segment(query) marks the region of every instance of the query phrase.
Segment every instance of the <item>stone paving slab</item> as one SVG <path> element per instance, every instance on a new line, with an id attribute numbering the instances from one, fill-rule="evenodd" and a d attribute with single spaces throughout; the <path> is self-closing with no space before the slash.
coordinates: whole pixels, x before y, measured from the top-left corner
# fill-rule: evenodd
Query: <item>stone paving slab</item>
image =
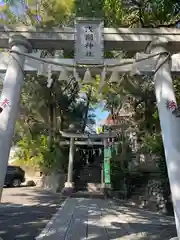
<path id="1" fill-rule="evenodd" d="M 76 206 L 74 210 L 69 228 L 66 233 L 65 240 L 75 240 L 86 239 L 88 224 L 88 201 L 84 201 L 81 203 L 80 201 Z"/>
<path id="2" fill-rule="evenodd" d="M 101 199 L 88 199 L 68 198 L 64 205 L 59 211 L 41 236 L 36 240 L 86 240 L 84 239 L 91 240 L 147 240 L 152 239 L 157 240 L 161 239 L 168 240 L 172 237 L 176 236 L 176 232 L 174 222 L 170 219 L 158 215 L 154 213 L 150 213 L 136 210 L 137 209 L 127 207 L 120 205 L 113 201 Z"/>
<path id="3" fill-rule="evenodd" d="M 109 240 L 108 233 L 105 227 L 103 220 L 103 214 L 101 210 L 101 204 L 105 203 L 104 202 L 103 200 L 97 199 L 95 200 L 93 200 L 89 201 L 88 221 L 88 228 L 87 239 L 92 239 L 105 240 Z"/>
<path id="4" fill-rule="evenodd" d="M 36 240 L 42 240 L 40 239 L 47 240 L 59 240 L 63 239 L 64 240 L 67 232 L 72 220 L 72 216 L 75 208 L 77 204 L 77 200 L 75 199 L 67 199 L 69 200 L 65 201 L 63 205 L 56 214 L 53 218 L 49 223 L 42 233 L 37 237 L 36 236 Z"/>

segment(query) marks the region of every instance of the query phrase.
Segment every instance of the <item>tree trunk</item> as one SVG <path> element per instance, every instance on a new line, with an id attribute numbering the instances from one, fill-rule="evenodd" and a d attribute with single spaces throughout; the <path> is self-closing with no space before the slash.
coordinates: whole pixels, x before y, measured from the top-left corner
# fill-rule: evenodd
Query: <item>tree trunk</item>
<path id="1" fill-rule="evenodd" d="M 54 95 L 52 90 L 53 86 L 53 83 L 52 85 L 49 92 L 49 102 L 50 100 L 49 107 L 49 146 L 51 149 L 54 141 L 55 136 L 54 125 L 54 103 L 53 105 L 54 101 Z"/>
<path id="2" fill-rule="evenodd" d="M 92 89 L 93 88 L 90 88 L 87 95 L 87 102 L 85 111 L 83 123 L 82 128 L 82 132 L 84 132 L 87 124 L 88 117 L 88 113 L 91 99 Z"/>
<path id="3" fill-rule="evenodd" d="M 28 119 L 25 121 L 28 128 L 29 132 L 31 136 L 31 139 L 33 139 L 34 135 L 33 137 L 33 133 L 30 126 L 29 121 L 31 120 Z"/>
<path id="4" fill-rule="evenodd" d="M 51 103 L 49 106 L 49 146 L 51 149 L 53 142 L 54 138 L 53 127 L 54 127 L 53 122 L 53 118 L 54 120 L 53 115 L 53 107 Z"/>
<path id="5" fill-rule="evenodd" d="M 60 112 L 59 116 L 58 127 L 58 131 L 63 131 L 64 126 L 64 122 L 63 111 L 62 110 L 58 111 Z"/>
<path id="6" fill-rule="evenodd" d="M 144 114 L 145 128 L 148 132 L 149 128 L 149 124 L 148 113 L 148 106 L 149 108 L 148 100 L 147 91 L 147 87 L 145 84 L 144 97 Z"/>

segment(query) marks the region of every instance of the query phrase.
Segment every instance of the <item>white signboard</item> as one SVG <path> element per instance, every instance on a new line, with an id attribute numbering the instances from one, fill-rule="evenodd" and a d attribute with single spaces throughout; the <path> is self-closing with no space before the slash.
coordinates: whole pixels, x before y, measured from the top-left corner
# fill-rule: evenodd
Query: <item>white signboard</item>
<path id="1" fill-rule="evenodd" d="M 102 20 L 94 19 L 77 19 L 75 24 L 76 28 L 75 41 L 75 60 L 76 64 L 92 64 L 94 65 L 103 64 L 104 60 L 104 25 Z"/>

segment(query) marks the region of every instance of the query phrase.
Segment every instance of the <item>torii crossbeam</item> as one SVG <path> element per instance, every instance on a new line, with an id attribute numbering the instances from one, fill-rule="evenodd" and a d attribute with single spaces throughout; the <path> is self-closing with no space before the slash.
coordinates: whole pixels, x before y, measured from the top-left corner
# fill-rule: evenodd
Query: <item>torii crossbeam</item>
<path id="1" fill-rule="evenodd" d="M 145 50 L 149 43 L 155 39 L 160 38 L 165 38 L 169 42 L 170 51 L 174 53 L 179 52 L 180 46 L 180 29 L 174 28 L 104 28 L 104 45 L 105 51 L 115 50 L 119 50 L 121 49 L 130 52 L 140 52 Z M 31 44 L 34 49 L 63 49 L 74 50 L 75 32 L 75 28 L 71 28 L 67 27 L 60 29 L 56 29 L 49 32 L 47 31 L 38 30 L 33 27 L 11 27 L 8 31 L 4 31 L 0 30 L 0 48 L 9 48 L 9 38 L 14 35 L 18 35 L 25 36 Z"/>

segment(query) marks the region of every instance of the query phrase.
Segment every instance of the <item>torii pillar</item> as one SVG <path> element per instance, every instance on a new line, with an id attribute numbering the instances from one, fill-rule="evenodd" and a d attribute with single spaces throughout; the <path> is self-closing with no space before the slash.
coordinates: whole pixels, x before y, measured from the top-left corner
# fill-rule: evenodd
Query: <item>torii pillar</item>
<path id="1" fill-rule="evenodd" d="M 72 136 L 70 139 L 69 154 L 68 170 L 67 177 L 67 182 L 65 182 L 65 185 L 63 190 L 62 191 L 63 194 L 66 195 L 70 196 L 73 192 L 74 191 L 73 174 L 73 164 L 74 160 L 75 144 L 75 140 Z"/>
<path id="2" fill-rule="evenodd" d="M 3 84 L 3 87 L 1 95 L 1 104 L 2 110 L 0 114 L 0 172 L 0 200 L 1 198 L 2 192 L 4 185 L 4 181 L 7 169 L 8 162 L 10 149 L 12 144 L 12 138 L 14 133 L 14 129 L 19 108 L 19 104 L 21 89 L 23 82 L 24 76 L 23 71 L 24 67 L 25 57 L 21 55 L 15 53 L 11 53 L 8 66 Z M 11 50 L 17 51 L 21 53 L 27 53 L 32 51 L 32 47 L 28 40 L 24 37 L 20 35 L 15 35 L 9 39 L 9 45 Z M 2 107 L 2 103 L 6 98 L 6 105 Z"/>
<path id="3" fill-rule="evenodd" d="M 175 219 L 178 238 L 174 238 L 180 240 L 180 119 L 173 115 L 172 111 L 167 108 L 167 102 L 172 101 L 176 103 L 176 99 L 173 87 L 172 79 L 171 74 L 171 62 L 169 58 L 167 58 L 168 54 L 168 43 L 166 39 L 163 39 L 158 39 L 151 44 L 151 53 L 158 53 L 167 52 L 167 54 L 161 54 L 158 58 L 156 64 L 156 69 L 158 69 L 154 75 L 155 91 L 158 109 L 163 141 L 167 167 L 170 184 L 171 191 L 173 204 L 174 208 Z"/>

